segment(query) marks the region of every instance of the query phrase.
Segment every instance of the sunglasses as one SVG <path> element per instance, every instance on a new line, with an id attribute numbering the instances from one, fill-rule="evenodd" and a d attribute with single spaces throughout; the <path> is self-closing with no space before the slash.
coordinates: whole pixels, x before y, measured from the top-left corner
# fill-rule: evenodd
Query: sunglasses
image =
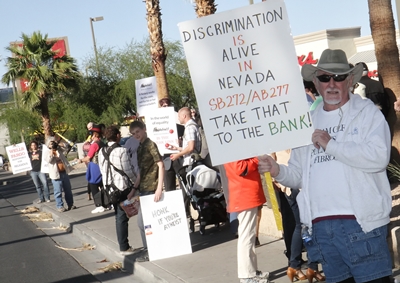
<path id="1" fill-rule="evenodd" d="M 348 76 L 348 74 L 336 75 L 330 75 L 324 74 L 326 75 L 322 75 L 316 76 L 320 82 L 325 82 L 323 83 L 329 82 L 331 78 L 336 82 L 341 82 L 345 80 Z"/>

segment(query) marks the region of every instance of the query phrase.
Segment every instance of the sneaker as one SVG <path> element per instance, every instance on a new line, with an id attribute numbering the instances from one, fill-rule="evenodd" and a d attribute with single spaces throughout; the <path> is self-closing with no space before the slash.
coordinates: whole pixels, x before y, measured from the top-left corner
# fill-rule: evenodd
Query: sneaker
<path id="1" fill-rule="evenodd" d="M 70 205 L 72 206 L 68 206 L 68 211 L 71 210 L 73 210 L 77 208 L 75 205 Z"/>
<path id="2" fill-rule="evenodd" d="M 123 255 L 130 255 L 140 250 L 140 248 L 138 248 L 134 249 L 134 248 L 130 246 L 126 251 L 120 251 L 120 254 Z"/>
<path id="3" fill-rule="evenodd" d="M 252 277 L 254 278 L 241 278 L 239 282 L 242 283 L 270 283 L 268 279 L 256 277 Z"/>
<path id="4" fill-rule="evenodd" d="M 43 200 L 39 200 L 35 203 L 39 203 L 37 204 L 42 203 L 45 201 Z"/>
<path id="5" fill-rule="evenodd" d="M 147 249 L 143 254 L 143 255 L 135 259 L 137 260 L 134 261 L 139 262 L 145 262 L 149 261 L 149 257 Z"/>
<path id="6" fill-rule="evenodd" d="M 56 210 L 59 212 L 64 212 L 67 210 L 63 207 L 61 207 Z"/>
<path id="7" fill-rule="evenodd" d="M 51 202 L 50 199 L 47 199 L 46 201 L 47 203 Z"/>
<path id="8" fill-rule="evenodd" d="M 269 283 L 269 280 L 268 279 L 264 279 L 256 277 L 252 277 L 254 278 L 242 278 L 240 279 L 240 283 Z"/>
<path id="9" fill-rule="evenodd" d="M 101 206 L 97 207 L 93 210 L 90 212 L 93 214 L 97 213 L 101 213 L 105 211 L 105 208 Z"/>
<path id="10" fill-rule="evenodd" d="M 269 279 L 269 277 L 270 273 L 268 272 L 263 272 L 259 270 L 256 270 L 256 277 L 264 279 Z"/>
<path id="11" fill-rule="evenodd" d="M 261 245 L 258 237 L 256 237 L 255 242 L 255 247 L 259 247 Z"/>

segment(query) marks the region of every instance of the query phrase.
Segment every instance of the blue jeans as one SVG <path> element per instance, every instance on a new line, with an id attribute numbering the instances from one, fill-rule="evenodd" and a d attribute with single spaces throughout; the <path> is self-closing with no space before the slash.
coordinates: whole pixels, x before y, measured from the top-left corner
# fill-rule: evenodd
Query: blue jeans
<path id="1" fill-rule="evenodd" d="M 116 206 L 115 207 L 115 214 L 116 228 L 117 238 L 119 246 L 120 251 L 125 251 L 129 249 L 128 230 L 128 223 L 129 219 L 126 215 L 125 211 L 121 208 L 119 203 L 117 203 L 112 205 Z"/>
<path id="2" fill-rule="evenodd" d="M 50 200 L 50 193 L 47 182 L 46 174 L 41 172 L 30 171 L 30 175 L 33 181 L 38 194 L 40 200 L 44 201 L 46 198 L 46 200 Z M 44 191 L 44 195 L 43 193 Z"/>
<path id="3" fill-rule="evenodd" d="M 365 234 L 356 220 L 350 219 L 335 219 L 331 220 L 323 220 L 312 225 L 312 240 L 307 246 L 308 256 L 312 259 L 321 263 L 328 283 L 341 281 L 353 277 L 356 282 L 366 282 L 381 278 L 392 274 L 392 264 L 389 250 L 386 239 L 387 235 L 387 225 L 381 226 Z"/>
<path id="4" fill-rule="evenodd" d="M 69 208 L 70 207 L 74 204 L 71 185 L 70 180 L 68 174 L 64 172 L 60 172 L 60 179 L 52 179 L 53 188 L 54 192 L 54 196 L 56 203 L 56 207 L 61 209 L 64 205 L 62 197 L 62 191 L 64 191 L 65 200 Z"/>
<path id="5" fill-rule="evenodd" d="M 302 262 L 302 255 L 303 241 L 301 237 L 301 225 L 299 208 L 296 199 L 300 189 L 291 189 L 291 196 L 284 195 L 287 197 L 288 202 L 291 207 L 295 220 L 296 224 L 295 229 L 293 233 L 291 244 L 291 254 L 289 262 L 289 266 L 295 269 L 300 269 Z M 312 262 L 308 256 L 308 267 L 314 270 L 318 270 L 318 262 Z"/>

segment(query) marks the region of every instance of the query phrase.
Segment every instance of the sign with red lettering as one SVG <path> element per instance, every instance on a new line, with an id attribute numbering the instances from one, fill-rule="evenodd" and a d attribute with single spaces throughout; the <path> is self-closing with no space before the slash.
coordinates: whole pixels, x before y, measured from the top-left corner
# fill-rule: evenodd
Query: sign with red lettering
<path id="1" fill-rule="evenodd" d="M 169 149 L 171 145 L 178 147 L 179 145 L 175 116 L 174 107 L 163 107 L 161 108 L 155 108 L 152 112 L 148 112 L 145 119 L 147 134 L 150 139 L 157 144 L 160 154 L 163 155 L 169 153 L 174 153 L 178 152 Z"/>
<path id="2" fill-rule="evenodd" d="M 305 55 L 297 56 L 299 65 L 302 66 L 306 64 L 313 64 L 313 65 L 318 63 L 318 59 L 314 59 L 313 56 L 313 52 L 309 52 L 307 56 L 307 58 Z"/>
<path id="3" fill-rule="evenodd" d="M 29 171 L 32 169 L 31 164 L 25 143 L 18 143 L 20 144 L 13 145 L 6 147 L 6 150 L 9 160 L 13 174 Z"/>
<path id="4" fill-rule="evenodd" d="M 178 24 L 207 140 L 212 164 L 216 165 L 310 144 L 313 128 L 303 83 L 298 65 L 299 61 L 296 54 L 284 0 L 263 2 Z M 308 58 L 303 61 L 313 61 L 312 54 Z"/>

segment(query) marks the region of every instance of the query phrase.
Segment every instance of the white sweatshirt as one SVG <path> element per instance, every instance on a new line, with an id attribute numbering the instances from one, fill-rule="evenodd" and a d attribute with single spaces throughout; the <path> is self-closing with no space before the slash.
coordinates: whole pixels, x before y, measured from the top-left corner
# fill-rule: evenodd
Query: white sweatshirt
<path id="1" fill-rule="evenodd" d="M 336 140 L 331 139 L 326 148 L 325 152 L 344 164 L 345 170 L 345 177 L 349 185 L 349 197 L 357 220 L 364 232 L 368 232 L 376 228 L 387 224 L 390 220 L 389 216 L 392 205 L 390 185 L 386 173 L 386 168 L 390 157 L 391 143 L 389 127 L 384 117 L 375 105 L 369 100 L 364 100 L 358 95 L 350 94 L 349 106 L 348 110 L 343 112 L 343 121 L 347 129 L 337 134 Z M 310 197 L 308 188 L 311 151 L 315 146 L 309 145 L 293 149 L 288 166 L 280 165 L 280 173 L 275 179 L 285 186 L 302 189 L 297 198 L 300 211 L 301 222 L 312 228 Z M 322 111 L 323 102 L 311 113 L 313 118 L 318 111 Z"/>

